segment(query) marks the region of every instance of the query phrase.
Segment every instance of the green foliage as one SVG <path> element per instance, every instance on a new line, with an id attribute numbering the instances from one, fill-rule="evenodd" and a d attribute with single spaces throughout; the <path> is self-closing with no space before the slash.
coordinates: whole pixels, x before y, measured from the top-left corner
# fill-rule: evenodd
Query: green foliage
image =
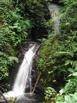
<path id="1" fill-rule="evenodd" d="M 56 96 L 56 92 L 53 88 L 49 87 L 48 87 L 46 88 L 45 89 L 45 101 L 46 103 L 50 101 L 50 99 L 55 97 Z"/>
<path id="2" fill-rule="evenodd" d="M 60 20 L 61 22 L 60 26 L 61 30 L 61 34 L 56 35 L 52 34 L 54 33 L 52 27 L 52 17 L 50 20 L 50 14 L 47 6 L 47 2 L 53 2 L 50 0 L 22 0 L 13 0 L 13 1 L 15 4 L 15 9 L 12 4 L 9 6 L 8 4 L 0 3 L 0 81 L 3 82 L 4 82 L 5 86 L 8 85 L 8 76 L 9 70 L 14 64 L 19 62 L 18 57 L 18 47 L 22 45 L 27 39 L 27 38 L 29 31 L 34 30 L 35 36 L 38 34 L 41 39 L 41 35 L 39 32 L 41 31 L 45 33 L 45 31 L 43 30 L 49 31 L 50 28 L 52 30 L 51 34 L 49 34 L 47 39 L 44 39 L 43 37 L 41 47 L 39 53 L 39 57 L 37 65 L 37 67 L 41 72 L 41 77 L 40 81 L 44 90 L 44 97 L 45 103 L 51 103 L 53 97 L 55 101 L 55 95 L 56 97 L 56 103 L 77 103 L 77 98 L 76 100 L 77 94 L 77 48 L 77 0 L 62 0 L 64 4 L 64 5 L 61 9 L 61 16 Z M 55 90 L 58 92 L 57 97 Z M 5 85 L 5 81 L 7 82 Z M 45 28 L 44 29 L 44 30 L 41 29 Z"/>
<path id="3" fill-rule="evenodd" d="M 66 96 L 58 95 L 56 98 L 56 103 L 77 103 L 77 93 L 73 93 L 75 94 L 64 95 Z"/>
<path id="4" fill-rule="evenodd" d="M 76 86 L 77 82 L 77 77 L 72 77 L 72 78 L 68 80 L 68 84 L 67 82 L 64 88 L 64 93 L 67 94 L 71 94 L 77 92 L 77 84 Z"/>
<path id="5" fill-rule="evenodd" d="M 32 16 L 32 19 L 34 26 L 40 28 L 38 27 L 42 27 L 47 28 L 45 26 L 46 18 L 48 14 L 48 11 L 44 0 L 40 0 L 37 2 L 37 0 L 36 1 L 36 2 L 33 2 L 30 7 L 30 5 L 29 5 L 31 10 L 30 11 L 32 14 L 33 15 L 34 13 L 34 17 Z"/>
<path id="6" fill-rule="evenodd" d="M 77 24 L 76 26 L 77 22 L 77 12 L 76 14 L 77 6 L 77 2 L 73 2 L 75 3 L 70 4 L 64 12 L 64 13 L 63 17 L 61 21 L 62 21 L 61 24 L 62 33 L 71 33 L 71 34 L 75 33 L 74 36 L 77 32 L 76 30 L 77 28 Z M 74 31 L 74 32 L 73 33 L 73 31 Z"/>
<path id="7" fill-rule="evenodd" d="M 11 5 L 12 0 L 0 0 L 0 2 L 6 3 L 6 4 L 10 3 Z"/>
<path id="8" fill-rule="evenodd" d="M 63 0 L 66 6 L 71 4 L 77 1 L 75 0 Z"/>
<path id="9" fill-rule="evenodd" d="M 64 1 L 65 5 L 64 8 L 62 12 L 61 21 L 60 28 L 61 26 L 61 34 L 57 35 L 51 34 L 47 39 L 42 42 L 42 45 L 40 50 L 40 54 L 38 62 L 38 69 L 40 69 L 42 73 L 42 78 L 43 80 L 41 81 L 43 85 L 45 88 L 49 86 L 54 88 L 58 91 L 62 89 L 64 94 L 60 95 L 58 99 L 60 99 L 61 100 L 57 100 L 56 103 L 76 103 L 77 101 L 75 97 L 76 97 L 77 89 L 77 74 L 76 76 L 77 69 L 77 57 L 76 59 L 77 53 L 77 11 L 77 4 L 76 0 L 66 0 Z M 75 76 L 73 76 L 74 74 Z M 74 97 L 73 95 L 74 93 Z M 49 101 L 48 103 L 50 103 Z"/>
<path id="10" fill-rule="evenodd" d="M 39 29 L 41 32 L 42 29 L 40 28 L 45 28 L 47 31 L 47 27 L 45 23 L 46 23 L 46 22 L 49 18 L 49 11 L 47 7 L 47 2 L 44 0 L 25 0 L 27 1 L 23 0 L 24 1 L 21 0 L 19 1 L 20 5 L 19 4 L 20 8 L 22 8 L 23 11 L 26 11 L 25 15 L 31 20 L 33 24 L 33 29 L 34 27 L 37 31 L 35 32 L 38 32 Z M 40 35 L 42 34 L 37 34 Z"/>
<path id="11" fill-rule="evenodd" d="M 9 73 L 9 68 L 13 68 L 12 67 L 14 68 L 15 63 L 18 63 L 19 62 L 18 58 L 17 54 L 18 56 L 18 47 L 22 45 L 25 41 L 26 43 L 26 39 L 28 35 L 29 30 L 32 26 L 30 20 L 27 19 L 22 16 L 21 15 L 20 9 L 16 7 L 15 10 L 13 7 L 3 3 L 0 3 L 0 77 L 1 85 L 5 85 L 7 89 L 6 83 L 7 85 L 9 79 L 8 77 Z"/>

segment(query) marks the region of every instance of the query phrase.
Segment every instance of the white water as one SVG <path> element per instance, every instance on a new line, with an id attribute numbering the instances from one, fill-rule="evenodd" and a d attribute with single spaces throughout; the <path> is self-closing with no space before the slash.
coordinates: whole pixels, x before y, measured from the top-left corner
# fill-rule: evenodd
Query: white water
<path id="1" fill-rule="evenodd" d="M 23 95 L 24 95 L 26 87 L 27 87 L 27 85 L 28 81 L 31 86 L 31 75 L 32 65 L 35 54 L 37 50 L 36 49 L 36 45 L 35 44 L 30 48 L 29 49 L 26 53 L 25 52 L 24 58 L 17 74 L 17 75 L 14 85 L 12 91 L 8 92 L 9 93 L 4 93 L 4 95 L 6 98 L 13 97 L 17 97 Z"/>
<path id="2" fill-rule="evenodd" d="M 59 27 L 60 23 L 60 17 L 59 10 L 59 6 L 55 4 L 50 4 L 49 3 L 48 8 L 50 12 L 51 18 L 53 22 L 53 27 L 55 34 L 59 34 L 60 32 L 60 25 Z"/>

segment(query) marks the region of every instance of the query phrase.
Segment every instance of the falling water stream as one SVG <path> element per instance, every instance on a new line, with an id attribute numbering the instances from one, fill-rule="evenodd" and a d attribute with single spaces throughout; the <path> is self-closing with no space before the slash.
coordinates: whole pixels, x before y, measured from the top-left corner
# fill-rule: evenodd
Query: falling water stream
<path id="1" fill-rule="evenodd" d="M 59 10 L 59 6 L 55 4 L 50 4 L 49 3 L 48 8 L 50 12 L 50 15 L 52 19 L 53 23 L 53 29 L 55 34 L 60 34 L 60 17 Z"/>
<path id="2" fill-rule="evenodd" d="M 7 98 L 10 97 L 17 97 L 23 95 L 24 95 L 25 91 L 25 90 L 27 87 L 28 82 L 31 86 L 31 76 L 32 66 L 33 60 L 37 50 L 36 46 L 38 45 L 34 44 L 33 45 L 33 46 L 29 48 L 29 50 L 25 53 L 24 58 L 21 65 L 17 74 L 16 79 L 14 83 L 13 89 L 9 92 L 4 94 L 6 98 L 7 96 Z"/>
<path id="3" fill-rule="evenodd" d="M 29 84 L 31 88 L 31 76 L 32 66 L 33 60 L 37 50 L 37 45 L 35 44 L 33 44 L 32 47 L 30 47 L 28 51 L 25 53 L 24 58 L 22 62 L 22 64 L 21 64 L 16 77 L 13 88 L 12 89 L 12 90 L 7 93 L 4 93 L 4 95 L 6 98 L 13 97 L 19 97 L 20 95 L 20 98 L 22 94 L 23 96 L 25 92 L 26 87 L 27 89 L 27 84 Z M 48 6 L 49 10 L 53 21 L 54 21 L 53 26 L 54 32 L 58 34 L 59 34 L 60 30 L 59 23 L 60 25 L 59 11 L 59 7 L 57 5 L 51 4 L 49 5 Z M 21 102 L 24 103 L 26 102 Z"/>
<path id="4" fill-rule="evenodd" d="M 18 95 L 19 94 L 23 94 L 25 91 L 25 89 L 27 85 L 27 84 L 29 80 L 29 84 L 31 84 L 31 76 L 32 64 L 35 53 L 34 49 L 35 47 L 35 45 L 33 45 L 25 54 L 23 61 L 21 65 L 18 73 L 14 84 L 13 91 Z"/>

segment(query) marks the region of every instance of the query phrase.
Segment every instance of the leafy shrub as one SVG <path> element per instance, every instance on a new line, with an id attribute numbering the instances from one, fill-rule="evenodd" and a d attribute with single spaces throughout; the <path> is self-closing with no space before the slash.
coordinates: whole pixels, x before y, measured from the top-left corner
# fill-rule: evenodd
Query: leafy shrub
<path id="1" fill-rule="evenodd" d="M 13 66 L 14 64 L 19 62 L 18 58 L 17 54 L 18 56 L 18 47 L 22 45 L 25 41 L 26 43 L 26 39 L 28 35 L 29 30 L 32 26 L 30 20 L 26 19 L 22 16 L 21 15 L 20 10 L 19 8 L 15 8 L 15 9 L 12 7 L 6 4 L 2 3 L 0 3 L 0 15 L 1 13 L 0 18 L 0 81 L 1 85 L 5 85 L 2 87 L 6 86 L 7 89 L 8 83 L 7 85 L 9 78 L 8 79 L 9 72 L 9 68 Z"/>
<path id="2" fill-rule="evenodd" d="M 46 87 L 48 88 L 45 88 L 45 103 L 49 103 L 47 102 L 52 101 L 50 99 L 55 97 L 56 95 L 56 91 L 52 88 L 50 87 Z"/>
<path id="3" fill-rule="evenodd" d="M 57 91 L 61 90 L 63 88 L 64 92 L 63 92 L 64 94 L 59 96 L 59 97 L 61 96 L 61 101 L 56 101 L 56 103 L 76 103 L 76 101 L 74 97 L 73 96 L 76 92 L 77 88 L 76 83 L 77 85 L 77 81 L 76 79 L 77 77 L 71 77 L 68 79 L 69 76 L 73 73 L 77 72 L 77 67 L 76 62 L 77 64 L 77 57 L 76 59 L 77 53 L 77 12 L 76 14 L 77 8 L 77 4 L 76 0 L 75 1 L 71 0 L 70 3 L 66 2 L 64 9 L 62 12 L 61 23 L 61 34 L 57 35 L 51 34 L 48 38 L 43 41 L 41 46 L 38 63 L 38 69 L 40 69 L 42 73 L 42 78 L 43 80 L 41 81 L 43 85 L 43 87 L 47 87 L 49 86 L 53 88 Z M 72 94 L 72 99 L 71 97 Z"/>
<path id="4" fill-rule="evenodd" d="M 58 95 L 56 99 L 56 103 L 77 103 L 77 93 L 73 94 L 71 94 L 63 96 L 62 95 Z"/>

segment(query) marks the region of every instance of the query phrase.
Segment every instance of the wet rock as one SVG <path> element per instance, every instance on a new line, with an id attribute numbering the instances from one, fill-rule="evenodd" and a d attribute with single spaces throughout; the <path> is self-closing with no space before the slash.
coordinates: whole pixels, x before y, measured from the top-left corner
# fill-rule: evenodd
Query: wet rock
<path id="1" fill-rule="evenodd" d="M 39 103 L 35 95 L 33 93 L 33 95 L 29 93 L 26 93 L 25 95 L 20 98 L 19 97 L 16 101 L 16 103 Z"/>
<path id="2" fill-rule="evenodd" d="M 39 102 L 39 100 L 37 96 L 35 94 L 25 93 L 25 94 L 21 96 L 16 98 L 12 97 L 7 98 L 7 102 L 2 98 L 2 100 L 0 97 L 0 103 L 40 103 L 42 102 Z"/>

